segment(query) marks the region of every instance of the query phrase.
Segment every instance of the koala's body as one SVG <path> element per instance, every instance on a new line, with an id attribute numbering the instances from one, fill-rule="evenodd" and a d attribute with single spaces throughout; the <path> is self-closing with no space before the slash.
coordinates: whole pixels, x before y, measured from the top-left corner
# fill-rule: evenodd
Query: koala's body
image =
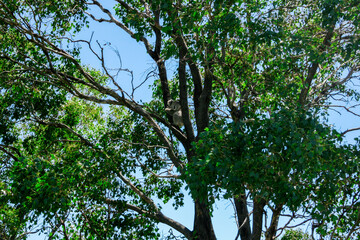
<path id="1" fill-rule="evenodd" d="M 176 101 L 171 99 L 167 102 L 167 108 L 166 106 L 165 111 L 173 117 L 173 122 L 176 126 L 181 127 L 183 126 L 183 122 L 182 115 L 181 106 L 179 102 L 180 101 Z"/>

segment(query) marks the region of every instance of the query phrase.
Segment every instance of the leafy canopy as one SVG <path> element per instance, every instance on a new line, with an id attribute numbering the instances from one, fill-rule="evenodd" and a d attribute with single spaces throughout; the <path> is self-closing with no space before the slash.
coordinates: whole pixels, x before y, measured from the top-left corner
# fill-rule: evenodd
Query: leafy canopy
<path id="1" fill-rule="evenodd" d="M 53 239 L 143 239 L 176 238 L 172 230 L 165 237 L 159 234 L 158 224 L 163 223 L 187 239 L 216 239 L 211 216 L 216 199 L 230 199 L 234 206 L 236 239 L 275 239 L 295 221 L 301 225 L 311 224 L 314 235 L 331 239 L 352 239 L 359 236 L 360 215 L 359 208 L 359 143 L 357 139 L 346 144 L 343 136 L 360 128 L 349 129 L 342 132 L 328 121 L 329 110 L 340 109 L 358 117 L 356 110 L 360 95 L 355 83 L 359 80 L 360 4 L 358 0 L 236 0 L 196 0 L 192 1 L 148 0 L 131 1 L 69 0 L 42 1 L 36 0 L 0 0 L 0 238 L 5 239 L 25 239 L 32 233 L 44 233 Z M 121 65 L 109 66 L 108 50 L 121 57 L 110 42 L 119 29 L 129 35 L 153 61 L 152 69 L 141 78 Z M 170 205 L 176 210 L 185 204 L 184 196 L 189 193 L 195 210 L 192 228 L 169 217 L 162 207 Z M 109 42 L 103 43 L 92 33 L 90 38 L 82 38 L 84 32 L 92 31 L 96 24 L 110 24 L 115 30 L 108 35 Z M 179 101 L 184 127 L 175 124 L 171 115 L 165 111 L 170 99 Z M 101 64 L 101 70 L 83 64 L 81 54 L 85 51 Z M 283 238 L 308 238 L 296 232 L 286 231 Z M 149 101 L 144 101 L 144 95 L 152 96 Z"/>

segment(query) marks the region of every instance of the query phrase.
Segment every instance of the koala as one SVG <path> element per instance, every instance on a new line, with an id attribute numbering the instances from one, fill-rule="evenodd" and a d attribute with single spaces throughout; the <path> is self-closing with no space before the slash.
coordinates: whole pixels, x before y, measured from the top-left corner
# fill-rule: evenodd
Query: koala
<path id="1" fill-rule="evenodd" d="M 169 99 L 167 103 L 167 108 L 166 106 L 165 111 L 173 117 L 173 122 L 176 126 L 180 127 L 184 126 L 183 125 L 182 115 L 181 106 L 178 100 L 174 101 L 176 100 Z"/>

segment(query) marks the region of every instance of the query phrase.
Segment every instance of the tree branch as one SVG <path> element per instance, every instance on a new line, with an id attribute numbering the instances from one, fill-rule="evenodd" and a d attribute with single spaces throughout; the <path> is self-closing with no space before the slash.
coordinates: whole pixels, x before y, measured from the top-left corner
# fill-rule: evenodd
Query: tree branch
<path id="1" fill-rule="evenodd" d="M 271 222 L 269 227 L 265 233 L 266 240 L 271 240 L 275 239 L 276 234 L 278 225 L 278 221 L 279 221 L 280 214 L 283 208 L 283 205 L 280 204 L 280 205 L 276 207 L 273 211 Z"/>
<path id="2" fill-rule="evenodd" d="M 304 83 L 303 82 L 303 87 L 301 91 L 299 99 L 299 103 L 303 106 L 305 103 L 312 82 L 317 71 L 319 66 L 319 62 L 315 60 L 316 61 L 312 62 L 310 68 L 308 69 L 308 73 Z M 321 52 L 325 50 L 325 48 L 331 46 L 331 38 L 333 37 L 335 25 L 334 23 L 327 32 L 324 39 L 321 48 L 320 46 L 320 50 Z"/>
<path id="3" fill-rule="evenodd" d="M 254 240 L 260 240 L 262 232 L 263 216 L 264 207 L 266 203 L 264 199 L 254 199 L 253 221 L 253 231 L 251 239 Z"/>
<path id="4" fill-rule="evenodd" d="M 182 114 L 182 116 L 185 128 L 187 134 L 188 144 L 194 140 L 194 132 L 191 121 L 190 115 L 189 113 L 187 89 L 186 68 L 186 61 L 185 63 L 186 50 L 180 47 L 179 52 L 179 65 L 178 69 L 179 77 L 180 102 Z M 186 146 L 186 150 L 189 151 L 190 145 Z"/>
<path id="5" fill-rule="evenodd" d="M 246 196 L 244 191 L 240 196 L 241 197 L 234 197 L 235 208 L 236 210 L 237 221 L 239 225 L 238 227 L 239 229 L 239 233 L 242 240 L 250 240 L 251 234 L 250 222 L 248 209 L 247 207 Z"/>
<path id="6" fill-rule="evenodd" d="M 175 229 L 181 233 L 186 237 L 189 239 L 192 239 L 193 233 L 188 228 L 176 221 L 164 215 L 161 211 L 157 210 L 156 212 L 146 211 L 137 206 L 135 206 L 131 204 L 126 203 L 125 206 L 126 208 L 134 211 L 142 215 L 146 215 L 154 219 L 171 227 Z M 118 202 L 120 201 L 110 199 L 106 199 L 107 204 L 108 203 L 116 207 L 120 204 L 122 208 L 124 202 Z"/>
<path id="7" fill-rule="evenodd" d="M 340 136 L 343 136 L 348 133 L 354 131 L 360 130 L 360 127 L 356 127 L 358 128 L 354 128 L 348 129 L 340 134 L 342 135 Z"/>

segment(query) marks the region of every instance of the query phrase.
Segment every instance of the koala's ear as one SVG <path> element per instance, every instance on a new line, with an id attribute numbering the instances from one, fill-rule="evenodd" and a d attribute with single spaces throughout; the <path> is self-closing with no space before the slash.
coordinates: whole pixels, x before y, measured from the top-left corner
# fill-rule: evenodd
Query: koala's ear
<path id="1" fill-rule="evenodd" d="M 171 107 L 173 100 L 171 99 L 167 101 L 167 106 L 170 107 Z"/>

